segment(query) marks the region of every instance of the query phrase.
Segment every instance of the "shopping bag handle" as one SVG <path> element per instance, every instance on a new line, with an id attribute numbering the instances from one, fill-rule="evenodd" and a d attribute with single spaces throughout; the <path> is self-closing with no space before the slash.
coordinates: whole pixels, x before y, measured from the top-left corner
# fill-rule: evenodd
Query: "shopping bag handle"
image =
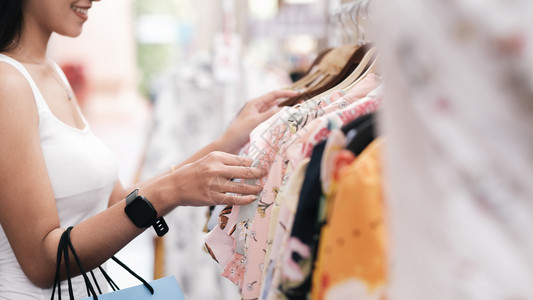
<path id="1" fill-rule="evenodd" d="M 74 300 L 71 278 L 70 269 L 69 248 L 70 248 L 83 278 L 88 292 L 88 296 L 93 296 L 95 300 L 99 299 L 98 298 L 90 281 L 83 267 L 79 258 L 72 245 L 70 238 L 70 233 L 73 227 L 71 226 L 63 233 L 61 237 L 58 245 L 56 265 L 56 271 L 52 293 L 51 298 L 53 300 L 54 298 L 56 286 L 58 290 L 58 299 L 61 300 L 60 274 L 62 257 L 64 258 L 67 275 L 68 287 L 69 295 L 71 300 Z"/>
<path id="2" fill-rule="evenodd" d="M 145 280 L 128 267 L 122 262 L 117 258 L 114 256 L 112 256 L 111 259 L 113 260 L 127 271 L 133 276 L 137 278 L 138 280 L 142 282 L 145 287 L 149 290 L 150 294 L 154 295 L 154 290 L 152 286 Z M 105 279 L 109 278 L 110 279 L 108 275 Z"/>
<path id="3" fill-rule="evenodd" d="M 92 296 L 94 300 L 99 299 L 90 280 L 72 244 L 70 237 L 70 233 L 73 228 L 71 225 L 62 235 L 59 242 L 58 247 L 56 263 L 56 270 L 51 298 L 51 300 L 54 300 L 55 291 L 57 286 L 58 292 L 58 299 L 61 300 L 60 273 L 62 257 L 65 259 L 65 265 L 67 273 L 68 290 L 69 292 L 70 300 L 74 300 L 70 270 L 69 249 L 70 249 L 86 285 L 88 297 Z M 114 256 L 110 257 L 113 260 L 127 271 L 133 276 L 142 282 L 145 287 L 149 290 L 150 294 L 154 294 L 154 289 L 150 284 Z M 98 267 L 104 277 L 114 291 L 121 289 L 118 286 L 108 275 L 101 266 Z M 95 276 L 92 270 L 90 272 L 97 288 L 100 294 L 103 294 L 98 284 Z"/>

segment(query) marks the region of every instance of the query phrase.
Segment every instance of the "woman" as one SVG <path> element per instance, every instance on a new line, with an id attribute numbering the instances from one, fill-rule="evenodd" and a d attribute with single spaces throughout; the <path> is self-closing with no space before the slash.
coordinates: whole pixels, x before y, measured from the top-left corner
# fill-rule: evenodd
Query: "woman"
<path id="1" fill-rule="evenodd" d="M 64 228 L 73 225 L 72 241 L 85 267 L 91 269 L 103 263 L 144 230 L 176 207 L 185 205 L 198 206 L 221 204 L 246 204 L 254 200 L 261 187 L 231 181 L 232 178 L 253 179 L 266 175 L 264 170 L 251 167 L 251 160 L 226 153 L 236 153 L 245 142 L 251 130 L 274 113 L 278 98 L 295 96 L 293 92 L 273 92 L 249 102 L 221 137 L 199 151 L 172 171 L 140 185 L 138 191 L 118 184 L 115 158 L 92 133 L 81 113 L 69 85 L 60 69 L 46 57 L 47 45 L 52 32 L 71 37 L 80 35 L 93 0 L 3 0 L 0 4 L 0 132 L 0 254 L 0 299 L 44 299 L 50 297 L 50 287 L 54 279 L 57 246 Z M 85 296 L 85 287 L 80 279 L 74 282 L 78 297 Z"/>

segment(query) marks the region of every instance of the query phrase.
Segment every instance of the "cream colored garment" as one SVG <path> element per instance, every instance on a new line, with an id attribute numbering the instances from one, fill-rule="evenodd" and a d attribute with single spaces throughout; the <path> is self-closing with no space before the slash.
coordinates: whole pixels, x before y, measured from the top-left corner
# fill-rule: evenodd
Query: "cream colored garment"
<path id="1" fill-rule="evenodd" d="M 375 37 L 381 50 L 381 70 L 385 78 L 386 94 L 381 125 L 388 142 L 385 146 L 388 202 L 391 236 L 391 287 L 389 300 L 466 300 L 531 299 L 533 292 L 533 36 L 533 2 L 529 0 L 501 1 L 385 0 L 376 2 L 375 20 L 383 20 Z"/>

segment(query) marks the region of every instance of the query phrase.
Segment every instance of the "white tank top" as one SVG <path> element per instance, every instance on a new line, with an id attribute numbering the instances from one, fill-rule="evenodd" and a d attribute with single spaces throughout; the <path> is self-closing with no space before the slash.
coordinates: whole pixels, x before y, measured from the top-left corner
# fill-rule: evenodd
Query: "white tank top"
<path id="1" fill-rule="evenodd" d="M 116 158 L 110 150 L 92 133 L 88 124 L 82 116 L 85 127 L 81 130 L 63 123 L 53 115 L 31 76 L 21 63 L 0 53 L 0 61 L 9 64 L 18 70 L 27 80 L 31 86 L 38 111 L 39 119 L 39 131 L 41 146 L 49 176 L 55 197 L 61 227 L 74 226 L 86 219 L 102 211 L 106 208 L 111 193 L 117 181 L 118 175 L 118 166 Z M 50 299 L 52 289 L 41 289 L 31 283 L 24 274 L 18 263 L 4 232 L 0 224 L 0 299 L 35 300 Z M 86 289 L 81 276 L 74 279 L 75 297 L 87 297 Z M 63 81 L 68 85 L 68 81 L 60 68 L 55 66 Z M 63 290 L 62 297 L 68 297 L 66 290 L 68 284 L 64 281 L 61 285 Z M 99 282 L 101 287 L 106 286 L 100 277 Z M 100 276 L 100 272 L 95 270 L 95 275 Z"/>

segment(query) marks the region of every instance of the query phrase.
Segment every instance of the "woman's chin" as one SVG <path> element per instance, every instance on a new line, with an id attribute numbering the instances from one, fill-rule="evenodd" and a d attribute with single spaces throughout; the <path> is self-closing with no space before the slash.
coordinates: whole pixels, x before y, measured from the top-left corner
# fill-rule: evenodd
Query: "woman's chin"
<path id="1" fill-rule="evenodd" d="M 55 32 L 58 34 L 62 36 L 64 36 L 74 38 L 79 36 L 82 32 L 82 28 L 78 28 L 80 29 L 71 29 L 59 32 Z"/>

